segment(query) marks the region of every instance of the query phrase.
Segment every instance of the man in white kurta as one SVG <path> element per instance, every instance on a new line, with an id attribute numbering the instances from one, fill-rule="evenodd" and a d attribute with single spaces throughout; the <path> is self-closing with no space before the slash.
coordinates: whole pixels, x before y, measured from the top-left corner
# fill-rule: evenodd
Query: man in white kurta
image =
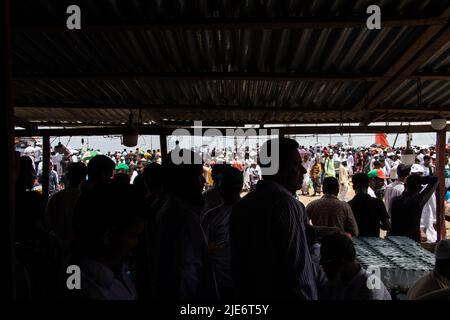
<path id="1" fill-rule="evenodd" d="M 422 230 L 426 235 L 427 239 L 425 242 L 432 243 L 437 241 L 437 233 L 433 225 L 436 223 L 436 197 L 434 193 L 425 205 L 422 211 L 421 220 L 420 226 Z M 415 174 L 418 175 L 423 176 L 425 172 L 423 166 L 415 164 L 411 169 L 411 174 Z"/>

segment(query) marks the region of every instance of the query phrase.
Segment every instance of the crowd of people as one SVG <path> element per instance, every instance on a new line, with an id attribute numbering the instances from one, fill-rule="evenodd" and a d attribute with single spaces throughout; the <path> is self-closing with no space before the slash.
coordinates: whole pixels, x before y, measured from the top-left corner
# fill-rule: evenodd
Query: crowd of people
<path id="1" fill-rule="evenodd" d="M 405 236 L 417 241 L 436 242 L 435 218 L 437 181 L 433 164 L 434 150 L 418 150 L 416 163 L 412 165 L 403 164 L 398 150 L 389 151 L 341 147 L 303 148 L 293 139 L 282 138 L 267 141 L 253 153 L 247 148 L 228 157 L 230 150 L 212 150 L 205 155 L 177 147 L 162 158 L 160 152 L 119 152 L 95 155 L 91 158 L 70 159 L 63 173 L 63 188 L 54 191 L 46 204 L 39 193 L 33 190 L 39 175 L 35 157 L 17 154 L 16 213 L 16 243 L 18 296 L 26 299 L 52 298 L 75 299 L 128 300 L 138 299 L 170 300 L 225 301 L 248 299 L 341 300 L 388 300 L 393 298 L 385 286 L 370 289 L 367 285 L 369 274 L 357 261 L 352 237 L 380 237 L 380 228 L 394 236 Z M 447 294 L 450 286 L 450 240 L 442 240 L 436 247 L 436 269 L 421 279 L 410 290 L 408 298 L 417 299 L 440 290 Z M 275 141 L 279 147 L 279 170 L 274 174 L 267 174 L 268 164 L 259 163 L 258 153 L 269 154 Z M 81 290 L 70 290 L 67 285 L 67 266 L 78 265 L 81 271 Z M 305 207 L 297 196 L 299 191 L 306 195 L 313 189 L 312 197 L 324 193 Z M 192 159 L 189 163 L 176 164 L 171 155 L 176 152 L 182 158 Z M 356 192 L 354 198 L 345 202 L 350 187 Z"/>

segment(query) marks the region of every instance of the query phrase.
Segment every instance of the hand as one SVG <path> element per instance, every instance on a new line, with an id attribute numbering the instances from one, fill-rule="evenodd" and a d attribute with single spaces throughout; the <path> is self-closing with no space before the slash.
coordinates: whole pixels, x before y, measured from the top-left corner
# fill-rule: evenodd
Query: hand
<path id="1" fill-rule="evenodd" d="M 217 246 L 216 243 L 212 242 L 208 243 L 208 254 L 212 254 L 224 248 L 222 247 L 224 246 Z"/>

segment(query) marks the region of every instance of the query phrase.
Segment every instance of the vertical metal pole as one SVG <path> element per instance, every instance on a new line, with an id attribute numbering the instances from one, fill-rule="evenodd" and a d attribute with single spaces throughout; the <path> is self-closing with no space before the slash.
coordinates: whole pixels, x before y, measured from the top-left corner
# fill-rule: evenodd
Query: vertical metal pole
<path id="1" fill-rule="evenodd" d="M 42 177 L 42 194 L 44 198 L 44 202 L 46 205 L 49 195 L 49 188 L 50 166 L 50 136 L 46 135 L 47 136 L 43 136 L 43 156 Z"/>
<path id="2" fill-rule="evenodd" d="M 445 169 L 446 135 L 446 129 L 444 128 L 443 130 L 437 131 L 437 138 L 436 145 L 437 155 L 436 172 L 439 182 L 437 196 L 437 217 L 436 221 L 437 227 L 437 233 L 438 241 L 446 238 L 445 217 L 445 178 L 444 173 Z"/>
<path id="3" fill-rule="evenodd" d="M 161 157 L 163 161 L 164 159 L 168 153 L 167 146 L 167 138 L 166 134 L 162 134 L 160 135 L 160 139 Z"/>
<path id="4" fill-rule="evenodd" d="M 7 297 L 16 299 L 15 272 L 14 231 L 15 195 L 15 160 L 14 137 L 14 117 L 13 102 L 12 79 L 12 63 L 11 52 L 12 54 L 11 39 L 10 0 L 3 0 L 1 6 L 1 21 L 2 26 L 0 47 L 2 68 L 1 76 L 3 85 L 0 86 L 1 105 L 2 113 L 0 117 L 0 136 L 1 144 L 4 153 L 0 158 L 0 163 L 1 167 L 6 168 L 3 173 L 2 182 L 6 188 L 0 193 L 2 209 L 0 228 L 1 232 L 1 254 L 6 260 L 4 264 L 5 267 L 1 292 Z"/>

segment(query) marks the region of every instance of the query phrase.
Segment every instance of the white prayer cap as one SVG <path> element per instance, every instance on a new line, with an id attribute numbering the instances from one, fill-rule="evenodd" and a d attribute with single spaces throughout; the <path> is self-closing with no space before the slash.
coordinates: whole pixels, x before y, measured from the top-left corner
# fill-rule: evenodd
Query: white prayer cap
<path id="1" fill-rule="evenodd" d="M 436 154 L 433 154 L 434 155 L 430 157 L 433 159 L 436 159 Z"/>
<path id="2" fill-rule="evenodd" d="M 424 168 L 420 165 L 416 164 L 413 164 L 411 168 L 411 173 L 423 173 L 425 172 Z"/>
<path id="3" fill-rule="evenodd" d="M 446 240 L 441 240 L 436 247 L 435 252 L 435 256 L 436 260 L 441 260 L 450 259 L 450 239 L 444 239 Z"/>

